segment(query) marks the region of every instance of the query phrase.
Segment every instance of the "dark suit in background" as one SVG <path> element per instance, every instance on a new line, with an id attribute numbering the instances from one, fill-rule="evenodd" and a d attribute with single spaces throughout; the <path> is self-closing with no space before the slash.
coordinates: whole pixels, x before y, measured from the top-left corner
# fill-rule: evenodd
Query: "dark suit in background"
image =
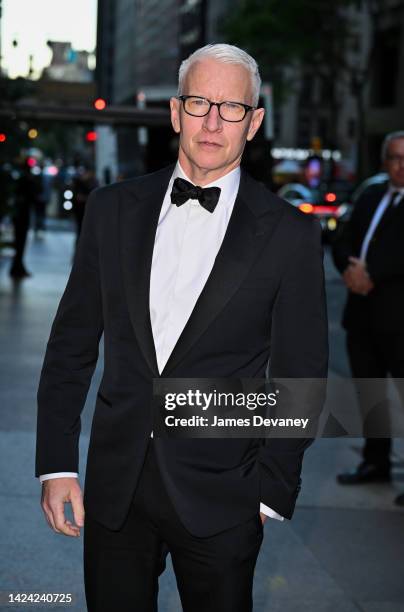
<path id="1" fill-rule="evenodd" d="M 370 241 L 366 256 L 367 270 L 374 284 L 374 288 L 366 296 L 349 291 L 342 322 L 343 326 L 347 331 L 347 348 L 353 378 L 384 378 L 389 374 L 396 378 L 404 378 L 404 259 L 403 255 L 404 235 L 404 202 L 400 201 L 396 206 L 389 205 L 383 214 Z M 342 274 L 349 264 L 349 257 L 354 256 L 359 258 L 363 242 L 374 215 L 382 199 L 386 195 L 388 183 L 367 188 L 356 204 L 350 219 L 333 249 L 334 263 Z M 362 457 L 366 463 L 376 467 L 382 477 L 390 474 L 390 458 L 391 440 L 387 437 L 374 437 L 366 439 Z M 379 409 L 386 411 L 385 425 L 388 425 L 388 403 Z M 403 391 L 399 386 L 399 391 L 403 396 Z M 361 396 L 365 402 L 367 397 Z"/>

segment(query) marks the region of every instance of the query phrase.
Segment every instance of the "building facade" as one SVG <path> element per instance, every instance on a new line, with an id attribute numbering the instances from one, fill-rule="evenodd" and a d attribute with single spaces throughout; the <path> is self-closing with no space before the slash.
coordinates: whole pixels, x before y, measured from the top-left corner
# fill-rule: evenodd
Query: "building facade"
<path id="1" fill-rule="evenodd" d="M 373 3 L 373 11 L 369 11 L 370 3 L 359 2 L 348 10 L 346 15 L 356 26 L 356 35 L 350 48 L 345 51 L 347 70 L 337 77 L 332 85 L 325 87 L 313 73 L 309 66 L 291 68 L 286 71 L 289 81 L 294 82 L 294 89 L 279 111 L 276 145 L 287 147 L 306 147 L 315 138 L 319 139 L 325 148 L 339 148 L 347 167 L 358 180 L 380 170 L 380 145 L 386 133 L 404 129 L 404 0 L 386 0 Z M 335 112 L 329 105 L 330 98 L 335 98 Z"/>
<path id="2" fill-rule="evenodd" d="M 380 147 L 385 134 L 393 131 L 404 130 L 404 0 L 386 0 L 377 15 L 374 36 L 374 52 L 372 58 L 368 85 L 366 91 L 365 140 L 365 166 L 374 171 L 380 164 Z"/>

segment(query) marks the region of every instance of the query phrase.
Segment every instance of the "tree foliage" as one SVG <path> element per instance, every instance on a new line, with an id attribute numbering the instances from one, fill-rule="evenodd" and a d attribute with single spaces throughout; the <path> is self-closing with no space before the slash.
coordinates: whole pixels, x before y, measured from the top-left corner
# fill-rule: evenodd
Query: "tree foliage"
<path id="1" fill-rule="evenodd" d="M 222 32 L 228 42 L 238 45 L 247 50 L 257 59 L 263 79 L 272 82 L 277 102 L 281 103 L 285 96 L 294 90 L 294 79 L 289 77 L 287 67 L 298 67 L 300 76 L 308 78 L 316 77 L 322 83 L 322 90 L 328 93 L 328 97 L 321 102 L 324 107 L 328 107 L 331 119 L 330 146 L 337 146 L 337 128 L 342 98 L 348 90 L 355 100 L 357 109 L 358 172 L 361 176 L 363 169 L 363 150 L 366 145 L 364 129 L 366 109 L 365 92 L 368 84 L 375 52 L 375 34 L 378 19 L 385 6 L 385 0 L 293 0 L 240 0 L 223 25 Z M 367 48 L 361 47 L 364 43 L 361 30 L 366 22 L 368 30 Z"/>
<path id="2" fill-rule="evenodd" d="M 335 0 L 331 3 L 321 0 L 241 0 L 238 6 L 227 19 L 222 30 L 227 40 L 246 49 L 258 60 L 263 78 L 272 81 L 278 88 L 281 84 L 282 69 L 288 66 L 299 64 L 309 67 L 324 78 L 328 78 L 331 74 L 336 77 L 336 71 L 343 68 L 345 49 L 353 42 L 355 34 L 353 24 L 342 16 L 348 7 L 354 3 L 354 0 Z"/>

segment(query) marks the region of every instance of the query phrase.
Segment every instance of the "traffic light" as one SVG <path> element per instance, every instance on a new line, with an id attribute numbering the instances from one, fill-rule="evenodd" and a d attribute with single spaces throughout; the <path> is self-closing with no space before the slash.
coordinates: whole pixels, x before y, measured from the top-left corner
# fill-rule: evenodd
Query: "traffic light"
<path id="1" fill-rule="evenodd" d="M 97 132 L 93 130 L 92 131 L 88 131 L 86 134 L 86 140 L 89 142 L 95 142 L 97 139 Z"/>
<path id="2" fill-rule="evenodd" d="M 332 203 L 336 202 L 337 198 L 336 194 L 332 192 L 328 192 L 327 194 L 326 192 L 325 198 L 324 198 L 326 202 L 331 203 Z"/>
<path id="3" fill-rule="evenodd" d="M 7 138 L 6 134 L 4 133 L 0 133 L 0 143 L 2 143 L 6 142 Z"/>
<path id="4" fill-rule="evenodd" d="M 94 102 L 94 106 L 96 110 L 100 110 L 100 111 L 105 109 L 107 105 L 106 100 L 102 98 L 97 98 Z"/>

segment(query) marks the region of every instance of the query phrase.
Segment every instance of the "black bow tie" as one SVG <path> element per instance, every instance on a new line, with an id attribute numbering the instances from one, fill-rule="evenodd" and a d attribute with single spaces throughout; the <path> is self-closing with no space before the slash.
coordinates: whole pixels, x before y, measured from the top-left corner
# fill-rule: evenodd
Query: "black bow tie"
<path id="1" fill-rule="evenodd" d="M 171 203 L 181 206 L 190 199 L 194 199 L 198 200 L 202 207 L 203 207 L 211 213 L 213 212 L 218 202 L 221 190 L 219 187 L 212 187 L 204 188 L 194 185 L 188 181 L 181 178 L 176 178 L 174 181 L 171 196 Z"/>

